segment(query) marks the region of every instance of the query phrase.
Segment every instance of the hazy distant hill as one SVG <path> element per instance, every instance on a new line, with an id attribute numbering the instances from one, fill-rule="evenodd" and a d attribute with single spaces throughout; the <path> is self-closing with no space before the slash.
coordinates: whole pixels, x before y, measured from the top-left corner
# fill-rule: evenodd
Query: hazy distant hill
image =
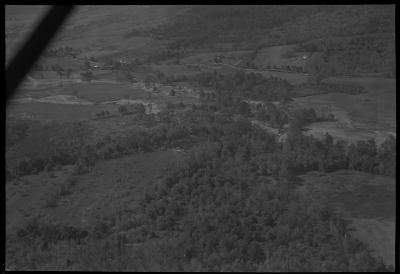
<path id="1" fill-rule="evenodd" d="M 297 50 L 314 53 L 323 52 L 326 60 L 335 70 L 345 74 L 356 72 L 383 72 L 393 76 L 395 71 L 395 56 L 394 41 L 395 19 L 393 5 L 363 5 L 329 6 L 306 5 L 298 6 L 172 6 L 131 5 L 133 6 L 78 6 L 55 41 L 54 46 L 70 46 L 81 48 L 97 56 L 111 56 L 127 54 L 127 56 L 151 56 L 167 50 L 190 51 L 195 50 L 229 50 L 246 49 L 255 50 L 274 45 L 298 44 Z M 44 10 L 46 6 L 39 6 L 32 9 L 26 6 L 19 8 L 7 5 L 6 14 L 6 23 L 7 51 L 8 55 L 16 48 L 23 35 Z"/>
<path id="2" fill-rule="evenodd" d="M 246 39 L 253 41 L 262 41 L 272 44 L 279 44 L 296 43 L 323 37 L 342 36 L 371 33 L 394 33 L 394 11 L 393 6 L 374 6 L 370 5 L 346 6 L 294 6 L 197 6 L 178 16 L 170 23 L 158 28 L 158 34 L 163 37 L 173 37 L 177 39 L 181 39 L 184 44 L 202 46 L 207 43 L 214 42 L 242 42 Z"/>
<path id="3" fill-rule="evenodd" d="M 314 52 L 324 52 L 325 61 L 338 73 L 351 74 L 355 72 L 384 72 L 393 76 L 395 72 L 395 49 L 394 45 L 395 17 L 393 6 L 387 5 L 375 6 L 371 5 L 325 6 L 303 6 L 220 6 L 216 7 L 204 6 L 196 6 L 176 17 L 169 23 L 160 26 L 152 32 L 159 38 L 173 40 L 169 46 L 174 49 L 191 48 L 202 49 L 206 48 L 225 49 L 260 49 L 267 46 L 294 44 L 299 44 L 298 51 Z"/>

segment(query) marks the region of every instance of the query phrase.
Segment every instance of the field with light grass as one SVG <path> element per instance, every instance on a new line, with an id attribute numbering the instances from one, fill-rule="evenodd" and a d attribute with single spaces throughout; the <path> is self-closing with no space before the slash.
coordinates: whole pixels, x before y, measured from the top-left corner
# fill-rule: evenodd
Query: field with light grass
<path id="1" fill-rule="evenodd" d="M 310 195 L 315 199 L 320 199 L 327 202 L 344 215 L 354 229 L 352 233 L 358 238 L 366 242 L 376 255 L 384 258 L 385 262 L 394 265 L 395 257 L 395 227 L 396 205 L 396 184 L 393 178 L 354 171 L 342 170 L 337 172 L 327 173 L 313 172 L 300 176 L 300 182 L 299 191 L 305 191 L 306 195 Z"/>

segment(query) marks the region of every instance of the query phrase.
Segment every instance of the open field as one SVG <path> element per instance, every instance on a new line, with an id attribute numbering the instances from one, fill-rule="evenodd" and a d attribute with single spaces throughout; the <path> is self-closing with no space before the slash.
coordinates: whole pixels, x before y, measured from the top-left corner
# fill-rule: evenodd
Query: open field
<path id="1" fill-rule="evenodd" d="M 109 81 L 93 80 L 91 83 L 73 80 L 61 79 L 35 79 L 31 77 L 29 82 L 21 89 L 17 93 L 18 97 L 32 97 L 39 98 L 51 95 L 73 95 L 94 103 L 113 100 L 130 97 L 133 99 L 145 97 L 146 93 L 140 89 L 131 84 L 114 82 Z"/>
<path id="2" fill-rule="evenodd" d="M 366 89 L 367 93 L 352 95 L 340 93 L 333 93 L 294 98 L 294 105 L 300 105 L 304 107 L 313 107 L 316 111 L 325 110 L 335 115 L 337 122 L 328 122 L 314 123 L 307 127 L 311 130 L 307 133 L 319 136 L 328 131 L 332 136 L 353 141 L 359 139 L 375 138 L 379 142 L 386 138 L 388 134 L 396 135 L 396 102 L 395 81 L 391 79 L 367 78 L 332 78 L 325 81 L 335 83 L 345 83 L 358 84 L 362 86 Z"/>
<path id="3" fill-rule="evenodd" d="M 358 218 L 350 218 L 350 228 L 355 229 L 352 233 L 355 237 L 370 246 L 372 250 L 372 254 L 376 256 L 382 256 L 387 264 L 395 265 L 395 254 L 396 256 L 395 247 L 395 221 L 393 220 L 378 219 Z"/>
<path id="4" fill-rule="evenodd" d="M 260 68 L 264 68 L 267 66 L 275 66 L 279 67 L 286 66 L 299 66 L 304 67 L 307 61 L 308 55 L 302 54 L 294 54 L 290 55 L 290 53 L 296 45 L 284 45 L 280 46 L 267 47 L 259 50 L 253 61 L 256 66 Z M 302 57 L 306 56 L 306 58 Z"/>
<path id="5" fill-rule="evenodd" d="M 130 87 L 132 86 L 114 84 L 102 83 L 83 83 L 75 85 L 71 90 L 76 92 L 78 97 L 97 103 L 125 98 L 129 98 L 134 99 L 145 98 L 146 94 L 143 90 Z"/>
<path id="6" fill-rule="evenodd" d="M 68 154 L 73 152 L 77 144 L 89 144 L 104 143 L 107 137 L 113 139 L 157 126 L 160 122 L 154 121 L 154 119 L 139 119 L 137 115 L 122 115 L 117 109 L 118 105 L 106 105 L 115 107 L 114 109 L 110 108 L 108 116 L 99 117 L 94 113 L 85 113 L 91 108 L 79 109 L 80 111 L 73 107 L 67 108 L 68 105 L 46 104 L 54 107 L 42 107 L 48 112 L 53 111 L 52 115 L 41 113 L 42 116 L 37 115 L 38 110 L 31 116 L 25 113 L 18 116 L 14 113 L 8 116 L 7 127 L 6 167 L 11 171 L 18 167 L 22 160 L 38 157 L 47 157 L 63 150 Z M 28 124 L 29 126 L 23 137 L 14 134 L 12 129 L 21 124 Z M 58 115 L 64 105 L 69 112 L 61 112 L 62 116 Z M 17 142 L 13 142 L 14 138 L 19 138 Z"/>
<path id="7" fill-rule="evenodd" d="M 350 221 L 351 226 L 354 230 L 352 234 L 366 243 L 375 251 L 378 256 L 382 256 L 386 263 L 394 265 L 395 253 L 394 247 L 395 239 L 395 232 L 396 198 L 395 181 L 393 178 L 354 171 L 343 170 L 326 174 L 318 172 L 312 172 L 300 176 L 302 186 L 298 189 L 317 199 L 321 199 L 327 202 Z"/>
<path id="8" fill-rule="evenodd" d="M 370 93 L 357 95 L 351 95 L 336 93 L 318 95 L 296 98 L 295 101 L 300 103 L 300 104 L 317 107 L 324 107 L 322 106 L 337 108 L 346 112 L 349 117 L 356 123 L 358 127 L 373 129 L 385 129 L 394 131 L 396 122 L 395 109 L 395 93 L 383 93 L 379 96 Z"/>
<path id="9" fill-rule="evenodd" d="M 368 78 L 328 78 L 325 82 L 336 83 L 346 83 L 362 85 L 366 89 L 367 93 L 352 95 L 337 93 L 322 94 L 295 98 L 293 105 L 305 107 L 312 107 L 318 111 L 324 110 L 334 114 L 337 120 L 336 122 L 320 122 L 309 125 L 306 134 L 311 134 L 317 137 L 323 137 L 327 132 L 337 139 L 343 139 L 353 142 L 357 140 L 375 138 L 379 144 L 390 134 L 395 134 L 395 82 L 390 79 Z M 46 112 L 40 107 L 35 107 L 33 102 L 29 103 L 34 111 L 30 114 L 28 105 L 16 108 L 18 114 L 34 115 L 40 119 L 46 117 L 61 117 L 60 120 L 69 119 L 81 120 L 85 117 L 94 117 L 97 112 L 104 110 L 115 112 L 116 108 L 100 105 L 111 101 L 115 103 L 132 100 L 144 100 L 161 106 L 169 102 L 176 103 L 180 102 L 192 104 L 197 102 L 197 95 L 179 92 L 174 97 L 169 95 L 170 87 L 159 85 L 157 90 L 143 88 L 143 83 L 129 84 L 113 83 L 101 80 L 96 80 L 91 83 L 77 83 L 63 79 L 46 80 L 40 79 L 34 79 L 29 88 L 22 91 L 18 97 L 42 98 L 42 102 L 49 102 L 55 94 L 62 96 L 67 95 L 74 95 L 83 103 L 88 103 L 88 106 L 75 107 L 73 111 L 63 111 L 70 114 L 53 114 L 50 107 Z M 154 70 L 175 74 L 192 74 L 196 72 L 181 65 L 154 65 Z M 304 74 L 286 73 L 293 83 L 306 80 Z M 282 78 L 282 73 L 278 72 L 262 71 L 263 74 L 279 73 Z M 216 68 L 229 67 L 229 65 L 216 65 Z M 100 72 L 99 77 L 103 78 L 107 72 Z M 110 81 L 114 81 L 115 75 L 110 74 Z M 41 109 L 37 113 L 34 109 Z M 94 106 L 89 104 L 101 104 Z"/>
<path id="10" fill-rule="evenodd" d="M 396 132 L 386 131 L 382 131 L 363 129 L 353 128 L 349 128 L 341 122 L 316 122 L 318 123 L 313 123 L 306 127 L 305 135 L 312 135 L 317 138 L 324 138 L 326 133 L 328 133 L 336 140 L 344 140 L 348 142 L 354 143 L 360 140 L 365 140 L 374 139 L 378 145 L 382 143 L 391 135 L 396 136 Z"/>
<path id="11" fill-rule="evenodd" d="M 8 115 L 20 117 L 24 117 L 44 121 L 53 121 L 53 120 L 62 122 L 79 121 L 88 119 L 95 118 L 97 113 L 101 111 L 108 111 L 111 113 L 117 113 L 117 107 L 114 105 L 82 105 L 62 104 L 42 103 L 34 102 L 32 103 L 25 103 L 15 104 L 9 105 L 7 109 Z"/>
<path id="12" fill-rule="evenodd" d="M 151 112 L 159 112 L 169 103 L 197 104 L 198 100 L 197 96 L 191 91 L 187 91 L 184 89 L 177 89 L 175 97 L 168 94 L 172 87 L 159 86 L 157 91 L 146 91 L 139 86 L 133 87 L 122 86 L 117 84 L 101 83 L 80 84 L 78 83 L 67 87 L 63 89 L 54 90 L 49 88 L 33 91 L 25 91 L 7 105 L 7 115 L 18 117 L 44 121 L 55 121 L 64 122 L 90 120 L 97 118 L 96 114 L 103 111 L 107 111 L 112 115 L 121 116 L 117 109 L 121 105 L 128 105 L 137 103 L 144 104 L 146 108 L 150 104 L 153 106 Z"/>

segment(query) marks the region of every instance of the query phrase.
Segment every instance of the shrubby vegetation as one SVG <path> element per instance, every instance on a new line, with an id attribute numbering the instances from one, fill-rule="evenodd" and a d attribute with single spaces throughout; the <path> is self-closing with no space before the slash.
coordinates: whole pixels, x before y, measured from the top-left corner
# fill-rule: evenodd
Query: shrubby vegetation
<path id="1" fill-rule="evenodd" d="M 393 140 L 389 140 L 378 152 L 371 151 L 372 144 L 366 148 L 358 144 L 346 155 L 343 143 L 333 141 L 329 135 L 322 142 L 302 135 L 300 130 L 292 124 L 286 141 L 281 145 L 273 135 L 253 126 L 245 117 L 235 119 L 223 113 L 214 114 L 199 108 L 174 117 L 167 126 L 161 126 L 148 133 L 138 132 L 128 137 L 99 145 L 92 153 L 98 155 L 104 150 L 103 158 L 115 157 L 138 150 L 148 151 L 161 146 L 182 146 L 196 144 L 182 161 L 161 181 L 146 189 L 139 207 L 135 212 L 121 211 L 118 218 L 125 221 L 116 226 L 115 219 L 105 220 L 91 231 L 71 233 L 76 236 L 64 236 L 62 227 L 46 223 L 23 227 L 13 239 L 22 246 L 32 257 L 22 254 L 20 248 L 7 253 L 11 262 L 33 269 L 41 269 L 46 265 L 54 265 L 56 261 L 55 255 L 49 256 L 49 252 L 63 246 L 68 255 L 63 257 L 66 269 L 99 269 L 139 271 L 164 270 L 186 271 L 190 270 L 211 271 L 381 271 L 389 270 L 380 261 L 371 257 L 364 245 L 350 236 L 343 220 L 330 209 L 297 194 L 293 185 L 295 173 L 310 170 L 323 170 L 327 171 L 345 168 L 350 164 L 357 168 L 361 166 L 356 161 L 365 160 L 360 168 L 373 171 L 367 163 L 377 154 L 383 157 L 393 148 Z M 382 170 L 390 169 L 390 164 L 386 163 Z M 51 232 L 43 236 L 42 232 L 45 228 Z"/>
<path id="2" fill-rule="evenodd" d="M 380 33 L 372 35 L 370 34 L 360 36 L 346 37 L 337 37 L 333 38 L 312 40 L 299 44 L 296 48 L 297 51 L 316 53 L 320 53 L 326 61 L 326 65 L 329 69 L 331 75 L 356 75 L 360 73 L 370 73 L 383 72 L 393 77 L 395 74 L 395 61 L 394 36 L 390 33 Z M 308 65 L 305 70 L 310 70 Z"/>
<path id="3" fill-rule="evenodd" d="M 291 6 L 287 7 L 277 6 L 215 6 L 211 7 L 205 6 L 195 6 L 184 13 L 178 16 L 170 23 L 153 30 L 153 33 L 161 38 L 172 38 L 171 47 L 175 48 L 194 47 L 194 48 L 218 42 L 239 42 L 245 40 L 253 41 L 258 38 L 268 30 L 310 13 L 310 10 L 316 10 L 316 7 L 297 7 Z M 212 28 L 208 27 L 212 24 Z"/>
<path id="4" fill-rule="evenodd" d="M 394 9 L 390 6 L 331 6 L 290 6 L 232 6 L 195 6 L 178 16 L 171 22 L 154 29 L 153 32 L 157 37 L 171 39 L 173 48 L 192 48 L 210 46 L 220 43 L 241 43 L 247 45 L 267 40 L 269 45 L 299 43 L 319 38 L 379 33 L 394 33 Z M 299 30 L 298 24 L 304 26 Z M 329 22 L 341 22 L 339 24 Z"/>
<path id="5" fill-rule="evenodd" d="M 359 85 L 355 84 L 343 84 L 320 82 L 310 80 L 309 82 L 299 84 L 294 87 L 293 92 L 296 97 L 307 96 L 319 94 L 330 93 L 341 93 L 353 95 L 361 94 L 366 92 L 365 88 Z"/>
<path id="6" fill-rule="evenodd" d="M 148 81 L 151 82 L 159 80 L 164 83 L 181 82 L 187 82 L 198 85 L 204 88 L 210 88 L 215 91 L 214 93 L 206 94 L 202 91 L 201 98 L 214 99 L 221 104 L 227 106 L 232 105 L 235 99 L 249 99 L 269 101 L 280 101 L 285 102 L 290 100 L 291 96 L 292 85 L 285 80 L 279 78 L 273 77 L 266 78 L 258 73 L 246 73 L 243 71 L 238 71 L 234 73 L 226 74 L 215 71 L 211 72 L 204 72 L 193 75 L 175 75 L 167 76 L 162 73 L 155 74 L 149 77 Z"/>
<path id="7" fill-rule="evenodd" d="M 85 71 L 81 73 L 80 74 L 82 80 L 85 81 L 90 82 L 90 81 L 95 79 L 95 76 L 94 76 L 92 71 L 88 70 L 86 71 Z"/>
<path id="8" fill-rule="evenodd" d="M 56 190 L 47 197 L 46 196 L 44 207 L 47 208 L 53 208 L 57 207 L 62 197 L 66 196 L 72 193 L 73 193 L 75 185 L 79 182 L 78 181 L 77 177 L 69 177 L 63 182 L 57 186 Z"/>
<path id="9" fill-rule="evenodd" d="M 96 117 L 103 118 L 112 116 L 110 115 L 112 114 L 108 111 L 103 111 L 105 110 L 101 111 L 97 113 L 96 112 Z"/>
<path id="10" fill-rule="evenodd" d="M 48 50 L 41 55 L 44 57 L 69 57 L 76 58 L 81 52 L 81 50 L 72 47 L 66 46 L 64 47 L 52 48 Z"/>
<path id="11" fill-rule="evenodd" d="M 102 67 L 101 68 L 106 70 L 109 69 L 115 71 L 121 70 L 124 71 L 128 72 L 132 71 L 142 64 L 142 62 L 137 58 L 125 62 L 121 62 L 121 60 L 116 59 L 112 59 L 107 57 L 102 59 L 103 63 Z"/>
<path id="12" fill-rule="evenodd" d="M 317 87 L 328 93 L 343 93 L 353 95 L 361 94 L 366 92 L 365 88 L 359 85 L 355 84 L 342 84 L 324 83 L 320 83 Z"/>
<path id="13" fill-rule="evenodd" d="M 45 170 L 49 170 L 59 165 L 63 165 L 74 164 L 78 159 L 82 149 L 90 137 L 90 132 L 83 122 L 65 123 L 61 124 L 56 122 L 44 123 L 32 121 L 27 122 L 29 127 L 23 125 L 23 131 L 13 129 L 21 123 L 25 124 L 25 122 L 7 122 L 7 127 L 12 129 L 6 133 L 6 139 L 10 140 L 10 144 L 7 147 L 6 157 L 7 161 L 7 174 L 12 177 L 17 176 L 22 176 Z M 13 143 L 13 138 L 19 138 Z"/>
<path id="14" fill-rule="evenodd" d="M 21 141 L 27 136 L 32 123 L 30 120 L 24 119 L 19 119 L 7 118 L 6 125 L 6 147 L 12 146 L 17 143 Z"/>
<path id="15" fill-rule="evenodd" d="M 140 151 L 151 151 L 162 148 L 181 146 L 189 146 L 203 140 L 216 140 L 223 137 L 228 138 L 226 129 L 228 124 L 238 121 L 237 127 L 244 126 L 239 131 L 244 132 L 253 128 L 250 122 L 245 117 L 247 113 L 239 114 L 238 118 L 233 117 L 230 109 L 217 112 L 213 105 L 204 104 L 197 107 L 177 112 L 172 105 L 158 114 L 161 123 L 153 128 L 135 130 L 123 136 L 113 137 L 108 136 L 94 144 L 90 144 L 87 131 L 82 123 L 75 123 L 60 125 L 56 124 L 41 126 L 36 126 L 30 130 L 29 137 L 25 142 L 21 141 L 16 149 L 23 150 L 27 158 L 13 163 L 8 160 L 7 173 L 11 176 L 22 176 L 60 165 L 77 164 L 82 173 L 92 167 L 97 159 L 107 159 L 119 157 Z M 305 172 L 313 170 L 330 171 L 341 169 L 351 169 L 373 173 L 394 176 L 395 172 L 395 154 L 396 142 L 393 136 L 378 147 L 374 140 L 362 141 L 349 145 L 343 141 L 334 142 L 331 136 L 327 134 L 325 140 L 319 140 L 311 136 L 306 136 L 301 133 L 302 126 L 325 118 L 318 117 L 313 109 L 302 110 L 295 114 L 296 119 L 288 121 L 274 105 L 270 103 L 268 112 L 264 113 L 271 122 L 272 126 L 282 127 L 283 123 L 289 122 L 288 136 L 282 148 L 282 144 L 276 144 L 276 150 L 271 161 L 277 161 L 274 157 L 287 160 L 291 167 L 293 172 Z M 262 129 L 258 129 L 259 134 L 266 135 Z M 243 106 L 239 106 L 238 113 Z"/>
<path id="16" fill-rule="evenodd" d="M 395 150 L 388 156 L 388 147 L 395 148 L 396 144 L 394 137 L 390 137 L 382 144 L 378 147 L 373 139 L 366 141 L 358 141 L 354 144 L 347 145 L 346 142 L 338 140 L 335 143 L 328 133 L 323 141 L 316 139 L 311 136 L 305 136 L 301 134 L 299 129 L 290 128 L 287 140 L 284 144 L 281 157 L 284 158 L 287 163 L 291 168 L 293 172 L 301 173 L 313 170 L 317 170 L 325 172 L 329 172 L 341 169 L 350 169 L 377 174 L 395 176 L 396 162 L 380 161 L 384 156 L 388 159 L 395 157 Z"/>
<path id="17" fill-rule="evenodd" d="M 274 148 L 254 149 L 248 140 L 252 142 L 262 141 L 264 137 L 254 135 L 247 130 L 245 134 L 235 131 L 237 126 L 231 125 L 231 133 L 218 142 L 205 144 L 194 150 L 178 170 L 173 172 L 161 183 L 155 185 L 154 189 L 146 193 L 143 208 L 142 226 L 146 226 L 146 231 L 153 231 L 155 239 L 168 236 L 176 238 L 184 254 L 184 258 L 176 257 L 176 262 L 181 270 L 192 267 L 204 271 L 226 271 L 230 270 L 253 271 L 342 271 L 358 269 L 362 265 L 364 270 L 385 270 L 384 266 L 369 255 L 361 243 L 347 235 L 345 224 L 328 208 L 315 204 L 294 193 L 291 179 L 283 175 L 275 185 L 272 180 L 257 176 L 257 168 L 252 160 Z M 231 146 L 232 136 L 235 136 L 236 144 Z M 135 231 L 142 231 L 140 225 L 135 225 Z"/>

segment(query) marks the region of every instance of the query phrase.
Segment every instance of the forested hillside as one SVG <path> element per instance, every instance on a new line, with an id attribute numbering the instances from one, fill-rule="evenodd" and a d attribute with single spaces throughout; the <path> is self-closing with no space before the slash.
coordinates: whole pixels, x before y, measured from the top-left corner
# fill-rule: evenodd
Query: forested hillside
<path id="1" fill-rule="evenodd" d="M 171 22 L 155 30 L 157 34 L 180 41 L 185 45 L 200 47 L 207 43 L 224 42 L 234 42 L 247 43 L 247 39 L 262 41 L 275 38 L 270 44 L 292 44 L 323 37 L 348 36 L 377 33 L 394 33 L 394 10 L 392 6 L 305 6 L 201 6 L 193 7 L 177 17 Z"/>
<path id="2" fill-rule="evenodd" d="M 170 47 L 174 49 L 207 48 L 223 48 L 232 50 L 261 48 L 275 45 L 298 44 L 297 51 L 313 53 L 324 53 L 325 62 L 329 63 L 330 69 L 339 74 L 348 74 L 362 72 L 385 72 L 392 76 L 395 70 L 394 27 L 394 8 L 390 6 L 352 6 L 347 6 L 215 6 L 211 7 L 203 6 L 193 7 L 175 18 L 172 22 L 154 29 L 153 33 L 160 38 L 172 40 Z"/>

